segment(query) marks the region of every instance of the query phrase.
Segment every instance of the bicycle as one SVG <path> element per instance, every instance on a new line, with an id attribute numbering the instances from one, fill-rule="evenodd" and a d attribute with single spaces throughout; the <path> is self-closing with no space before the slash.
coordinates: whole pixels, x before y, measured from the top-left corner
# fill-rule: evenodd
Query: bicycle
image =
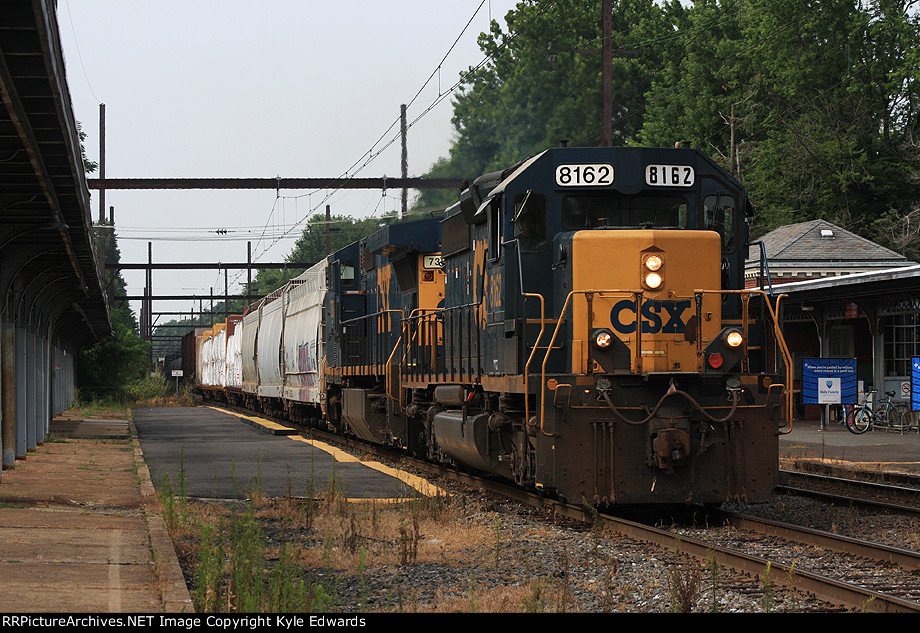
<path id="1" fill-rule="evenodd" d="M 861 434 L 875 428 L 881 428 L 903 432 L 910 429 L 912 423 L 910 417 L 905 415 L 908 409 L 905 405 L 894 403 L 891 399 L 895 392 L 885 392 L 886 399 L 873 404 L 874 396 L 877 392 L 874 390 L 869 392 L 866 402 L 862 405 L 848 405 L 848 410 L 845 419 L 847 430 L 855 434 Z"/>

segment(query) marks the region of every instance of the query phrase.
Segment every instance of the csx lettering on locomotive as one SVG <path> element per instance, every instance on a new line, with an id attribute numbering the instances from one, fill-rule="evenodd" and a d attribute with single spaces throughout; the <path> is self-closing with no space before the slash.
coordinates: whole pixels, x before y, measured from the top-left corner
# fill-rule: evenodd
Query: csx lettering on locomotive
<path id="1" fill-rule="evenodd" d="M 648 300 L 643 303 L 640 311 L 643 318 L 641 322 L 641 333 L 650 334 L 660 333 L 665 334 L 675 333 L 680 334 L 684 333 L 686 329 L 686 323 L 683 317 L 684 312 L 692 305 L 690 300 L 675 301 L 669 300 Z M 622 334 L 632 334 L 637 330 L 636 302 L 630 299 L 624 299 L 615 304 L 611 311 L 611 325 L 614 330 Z"/>

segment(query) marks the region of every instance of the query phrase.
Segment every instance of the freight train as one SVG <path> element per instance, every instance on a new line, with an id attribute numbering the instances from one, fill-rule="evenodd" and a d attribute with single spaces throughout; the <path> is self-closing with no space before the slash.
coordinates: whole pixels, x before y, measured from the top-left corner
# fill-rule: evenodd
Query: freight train
<path id="1" fill-rule="evenodd" d="M 791 418 L 791 361 L 776 317 L 779 298 L 743 287 L 750 205 L 742 186 L 702 152 L 687 148 L 561 148 L 549 149 L 510 168 L 466 182 L 457 202 L 437 217 L 394 223 L 336 252 L 246 310 L 194 338 L 197 386 L 208 396 L 280 416 L 305 426 L 319 426 L 440 462 L 492 475 L 574 502 L 602 506 L 644 504 L 719 504 L 727 500 L 761 501 L 773 491 L 778 471 L 778 434 Z"/>

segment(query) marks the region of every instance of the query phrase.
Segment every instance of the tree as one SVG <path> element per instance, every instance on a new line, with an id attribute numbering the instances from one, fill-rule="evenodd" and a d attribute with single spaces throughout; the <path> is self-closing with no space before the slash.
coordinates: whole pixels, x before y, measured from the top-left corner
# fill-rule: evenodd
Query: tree
<path id="1" fill-rule="evenodd" d="M 76 385 L 84 390 L 99 396 L 111 396 L 131 382 L 145 377 L 150 369 L 149 345 L 137 335 L 137 321 L 127 302 L 121 302 L 113 305 L 111 298 L 117 294 L 125 295 L 126 284 L 120 271 L 105 269 L 101 282 L 108 297 L 113 334 L 98 341 L 91 347 L 80 350 L 76 357 Z M 120 263 L 120 252 L 113 226 L 98 224 L 94 226 L 96 246 L 105 264 Z M 98 163 L 87 159 L 84 144 L 86 133 L 82 131 L 81 123 L 77 123 L 83 165 L 86 173 L 93 173 L 98 167 Z"/>
<path id="2" fill-rule="evenodd" d="M 526 0 L 506 16 L 507 32 L 493 21 L 489 32 L 480 35 L 479 44 L 488 61 L 467 71 L 454 102 L 453 124 L 457 135 L 447 156 L 436 163 L 426 175 L 433 177 L 458 177 L 472 179 L 483 173 L 508 167 L 523 159 L 568 140 L 571 145 L 598 145 L 602 134 L 601 58 L 602 32 L 601 0 L 570 0 L 566 1 Z M 662 6 L 653 0 L 618 0 L 613 2 L 614 94 L 613 128 L 615 145 L 630 143 L 644 124 L 646 99 L 654 75 L 674 49 L 673 29 L 682 19 L 684 8 L 675 0 Z M 456 201 L 456 195 L 448 192 L 422 191 L 416 207 L 444 206 Z"/>
<path id="3" fill-rule="evenodd" d="M 914 2 L 834 0 L 817 4 L 808 0 L 699 0 L 688 10 L 682 51 L 654 83 L 648 113 L 639 139 L 650 145 L 679 135 L 718 158 L 744 181 L 757 210 L 754 232 L 762 232 L 785 223 L 824 218 L 891 247 L 894 219 L 909 213 L 918 200 L 917 125 L 917 53 L 913 43 L 920 34 Z"/>
<path id="4" fill-rule="evenodd" d="M 328 223 L 324 214 L 315 214 L 308 219 L 306 227 L 290 253 L 285 257 L 285 261 L 292 263 L 315 263 L 327 256 L 326 242 L 328 229 L 330 251 L 334 252 L 379 230 L 381 226 L 399 220 L 393 211 L 382 217 L 357 219 L 344 215 L 332 215 Z M 226 305 L 222 300 L 215 304 L 214 308 L 193 318 L 169 321 L 155 329 L 154 336 L 161 330 L 169 334 L 188 331 L 203 327 L 207 328 L 224 320 L 224 314 L 242 314 L 251 302 L 235 298 Z M 261 269 L 256 275 L 248 295 L 265 296 L 282 287 L 288 282 L 304 272 L 302 266 L 283 269 Z M 178 355 L 180 343 L 176 342 L 172 354 Z"/>

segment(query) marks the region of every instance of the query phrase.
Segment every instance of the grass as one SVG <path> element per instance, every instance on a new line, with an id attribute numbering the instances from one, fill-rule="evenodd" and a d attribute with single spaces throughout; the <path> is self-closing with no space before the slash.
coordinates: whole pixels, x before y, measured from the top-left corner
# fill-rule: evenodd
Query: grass
<path id="1" fill-rule="evenodd" d="M 507 571 L 501 567 L 521 558 L 521 551 L 512 551 L 514 534 L 495 514 L 444 497 L 416 498 L 399 504 L 347 500 L 338 484 L 331 482 L 317 496 L 269 498 L 258 495 L 236 502 L 207 502 L 184 499 L 177 491 L 183 489 L 181 473 L 176 483 L 164 478 L 159 487 L 159 499 L 198 612 L 205 612 L 443 612 L 531 612 L 566 611 L 573 607 L 566 561 L 561 561 L 562 570 L 546 575 L 527 574 L 526 582 L 505 585 Z M 415 568 L 440 576 L 437 583 L 407 581 Z"/>
<path id="2" fill-rule="evenodd" d="M 105 418 L 126 416 L 132 407 L 194 406 L 193 386 L 189 384 L 180 384 L 177 392 L 175 382 L 160 376 L 149 376 L 120 387 L 83 387 L 76 390 L 74 405 L 70 408 L 86 417 Z"/>

